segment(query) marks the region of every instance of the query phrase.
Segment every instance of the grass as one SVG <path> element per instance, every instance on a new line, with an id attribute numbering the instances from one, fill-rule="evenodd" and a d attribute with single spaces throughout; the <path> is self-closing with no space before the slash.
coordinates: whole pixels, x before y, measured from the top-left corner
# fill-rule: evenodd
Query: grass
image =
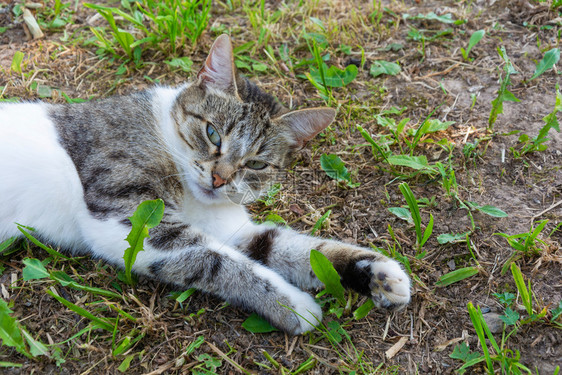
<path id="1" fill-rule="evenodd" d="M 363 4 L 319 1 L 310 2 L 286 1 L 273 8 L 267 1 L 181 2 L 171 0 L 157 3 L 146 1 L 75 8 L 74 2 L 54 1 L 36 14 L 48 38 L 19 48 L 1 67 L 0 100 L 33 100 L 44 95 L 48 101 L 71 102 L 129 92 L 153 83 L 178 84 L 196 70 L 215 35 L 228 31 L 235 43 L 235 64 L 288 104 L 306 107 L 328 105 L 338 109 L 338 121 L 300 155 L 289 178 L 249 208 L 258 220 L 293 226 L 306 232 L 358 242 L 398 259 L 413 279 L 414 302 L 406 311 L 387 316 L 375 311 L 369 299 L 340 290 L 332 271 L 329 292 L 318 297 L 327 317 L 320 329 L 296 340 L 270 328 L 262 320 L 195 291 L 174 291 L 142 280 L 133 289 L 130 274 L 84 258 L 70 258 L 37 239 L 33 229 L 19 226 L 27 242 L 10 239 L 0 245 L 2 282 L 0 366 L 38 372 L 47 364 L 90 373 L 126 372 L 141 368 L 146 372 L 193 373 L 256 372 L 295 374 L 313 371 L 336 373 L 418 373 L 464 367 L 468 371 L 540 372 L 532 367 L 555 362 L 541 346 L 555 350 L 547 337 L 561 327 L 562 305 L 555 299 L 560 255 L 559 202 L 557 155 L 561 147 L 550 138 L 557 137 L 560 94 L 555 87 L 560 38 L 548 23 L 513 27 L 496 18 L 498 10 L 469 2 L 448 2 L 445 15 L 428 6 L 409 10 L 400 2 Z M 491 334 L 483 318 L 488 308 L 499 308 L 506 324 L 500 334 Z M 520 53 L 531 35 L 540 50 Z M 100 13 L 93 26 L 76 23 L 77 17 L 86 19 Z M 400 342 L 405 346 L 390 358 L 384 353 Z M 514 126 L 525 126 L 524 134 L 508 135 Z M 431 349 L 444 343 L 451 346 L 441 352 Z M 545 211 L 530 224 L 528 216 Z M 460 334 L 464 327 L 471 338 Z"/>
<path id="2" fill-rule="evenodd" d="M 521 319 L 520 314 L 512 309 L 511 305 L 515 303 L 515 295 L 508 293 L 494 295 L 506 306 L 505 314 L 499 317 L 504 324 L 500 343 L 498 343 L 487 324 L 480 307 L 475 307 L 472 302 L 468 302 L 468 311 L 484 355 L 469 352 L 466 345 L 457 346 L 451 355 L 452 358 L 459 359 L 466 363 L 457 371 L 462 374 L 469 368 L 481 362 L 485 362 L 487 374 L 495 374 L 498 365 L 502 374 L 532 374 L 531 370 L 520 362 L 521 355 L 519 351 L 508 348 L 508 339 L 515 334 L 524 324 L 539 324 L 547 314 L 546 307 L 537 313 L 532 300 L 531 281 L 526 286 L 520 268 L 513 262 L 510 268 L 520 297 L 528 315 L 526 319 Z M 559 370 L 559 365 L 555 370 L 555 375 Z M 514 327 L 508 332 L 507 327 Z"/>
<path id="3" fill-rule="evenodd" d="M 118 57 L 134 61 L 137 65 L 140 64 L 144 45 L 148 45 L 176 55 L 188 40 L 194 46 L 201 35 L 207 27 L 211 5 L 209 0 L 188 1 L 174 0 L 157 1 L 149 0 L 143 0 L 132 4 L 127 1 L 122 1 L 123 9 L 88 3 L 84 5 L 95 10 L 109 23 L 109 34 L 104 27 L 91 29 L 102 52 Z M 123 26 L 118 25 L 116 16 L 122 18 Z M 123 30 L 131 27 L 135 29 L 134 33 Z"/>

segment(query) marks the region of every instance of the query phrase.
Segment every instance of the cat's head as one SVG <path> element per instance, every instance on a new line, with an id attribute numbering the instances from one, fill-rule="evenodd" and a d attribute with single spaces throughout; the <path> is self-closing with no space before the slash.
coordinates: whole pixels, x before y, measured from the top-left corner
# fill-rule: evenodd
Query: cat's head
<path id="1" fill-rule="evenodd" d="M 176 160 L 180 154 L 180 168 L 189 187 L 197 198 L 207 203 L 219 203 L 227 201 L 246 204 L 263 194 L 279 177 L 292 158 L 293 154 L 324 129 L 333 121 L 336 111 L 330 108 L 318 108 L 288 111 L 275 101 L 272 96 L 263 92 L 243 77 L 237 75 L 233 60 L 232 48 L 229 36 L 221 35 L 214 43 L 204 65 L 193 84 L 187 86 L 179 95 L 173 107 L 172 116 L 179 141 L 179 150 L 175 150 Z"/>

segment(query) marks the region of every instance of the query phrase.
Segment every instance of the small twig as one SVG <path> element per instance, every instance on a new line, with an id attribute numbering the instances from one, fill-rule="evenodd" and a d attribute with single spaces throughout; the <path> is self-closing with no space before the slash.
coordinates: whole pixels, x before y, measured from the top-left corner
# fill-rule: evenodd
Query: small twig
<path id="1" fill-rule="evenodd" d="M 390 348 L 385 352 L 386 359 L 390 359 L 394 357 L 402 348 L 408 340 L 408 338 L 403 336 Z"/>
<path id="2" fill-rule="evenodd" d="M 460 64 L 461 63 L 457 63 L 440 72 L 436 72 L 430 73 L 424 76 L 420 77 L 416 77 L 413 79 L 417 80 L 421 80 L 435 76 L 441 75 L 445 75 L 452 71 L 453 69 L 457 68 Z"/>
<path id="3" fill-rule="evenodd" d="M 207 342 L 208 346 L 217 354 L 222 358 L 229 363 L 239 371 L 239 372 L 247 374 L 254 374 L 254 372 L 251 372 L 245 369 L 240 365 L 230 358 L 223 352 L 218 348 L 216 346 L 209 342 Z"/>
<path id="4" fill-rule="evenodd" d="M 299 337 L 297 336 L 296 338 L 295 336 L 289 348 L 286 353 L 286 356 L 289 357 L 292 353 L 294 349 L 296 344 Z"/>
<path id="5" fill-rule="evenodd" d="M 167 371 L 174 366 L 175 362 L 176 361 L 171 361 L 166 364 L 151 372 L 144 375 L 159 375 Z"/>
<path id="6" fill-rule="evenodd" d="M 106 356 L 104 357 L 93 365 L 88 369 L 80 374 L 81 375 L 87 375 L 96 367 L 102 362 L 107 360 L 108 356 Z"/>
<path id="7" fill-rule="evenodd" d="M 556 203 L 552 205 L 543 211 L 536 215 L 531 218 L 531 223 L 537 218 L 541 216 L 545 213 L 549 211 L 562 204 L 562 200 L 561 200 Z"/>
<path id="8" fill-rule="evenodd" d="M 413 316 L 410 312 L 410 341 L 413 342 L 414 340 L 414 335 L 413 333 L 414 329 Z"/>
<path id="9" fill-rule="evenodd" d="M 387 318 L 387 321 L 383 332 L 382 339 L 384 342 L 387 336 L 390 324 L 390 318 L 391 320 L 390 314 Z"/>
<path id="10" fill-rule="evenodd" d="M 325 366 L 331 368 L 338 371 L 338 367 L 331 364 L 326 360 L 322 358 L 318 355 L 310 350 L 308 347 L 314 347 L 326 350 L 330 350 L 329 349 L 322 347 L 317 347 L 312 345 L 306 344 L 302 345 L 302 349 L 315 358 L 317 361 L 321 363 Z"/>

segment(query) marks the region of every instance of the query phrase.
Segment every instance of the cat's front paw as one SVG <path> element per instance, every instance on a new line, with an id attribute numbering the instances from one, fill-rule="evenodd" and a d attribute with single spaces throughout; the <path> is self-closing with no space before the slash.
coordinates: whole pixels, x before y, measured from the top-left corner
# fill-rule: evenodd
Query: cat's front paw
<path id="1" fill-rule="evenodd" d="M 369 286 L 371 291 L 371 297 L 377 307 L 395 311 L 403 308 L 410 302 L 410 279 L 406 273 L 396 261 L 389 259 L 385 261 L 375 261 L 370 264 L 371 281 Z"/>
<path id="2" fill-rule="evenodd" d="M 313 330 L 322 320 L 322 309 L 316 302 L 312 296 L 305 292 L 301 292 L 298 296 L 293 296 L 292 301 L 294 305 L 294 312 L 296 319 L 296 324 L 294 324 L 290 330 L 290 333 L 297 335 Z"/>

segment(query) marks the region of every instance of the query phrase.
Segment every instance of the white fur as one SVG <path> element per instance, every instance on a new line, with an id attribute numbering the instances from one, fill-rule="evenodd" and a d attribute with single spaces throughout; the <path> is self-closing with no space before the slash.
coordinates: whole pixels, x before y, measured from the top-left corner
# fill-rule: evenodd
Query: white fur
<path id="1" fill-rule="evenodd" d="M 19 234 L 15 223 L 31 226 L 58 245 L 70 247 L 82 247 L 83 241 L 79 225 L 89 215 L 83 199 L 82 186 L 71 159 L 57 141 L 57 135 L 53 124 L 46 116 L 47 105 L 38 103 L 6 104 L 0 106 L 0 241 Z"/>
<path id="2" fill-rule="evenodd" d="M 278 294 L 288 297 L 290 301 L 299 322 L 299 327 L 292 334 L 299 334 L 313 330 L 322 320 L 322 308 L 317 304 L 312 296 L 289 283 L 276 272 L 258 264 L 254 264 L 254 270 L 255 274 L 265 279 L 270 281 L 272 285 L 276 287 Z M 286 307 L 291 309 L 291 306 Z"/>
<path id="3" fill-rule="evenodd" d="M 391 291 L 387 291 L 383 288 L 377 288 L 376 292 L 380 293 L 389 300 L 392 304 L 399 305 L 406 305 L 410 300 L 410 280 L 399 264 L 399 263 L 391 259 L 387 259 L 389 260 L 376 262 L 372 263 L 371 269 L 376 281 L 378 273 L 382 273 L 386 275 L 384 282 L 391 287 Z"/>

